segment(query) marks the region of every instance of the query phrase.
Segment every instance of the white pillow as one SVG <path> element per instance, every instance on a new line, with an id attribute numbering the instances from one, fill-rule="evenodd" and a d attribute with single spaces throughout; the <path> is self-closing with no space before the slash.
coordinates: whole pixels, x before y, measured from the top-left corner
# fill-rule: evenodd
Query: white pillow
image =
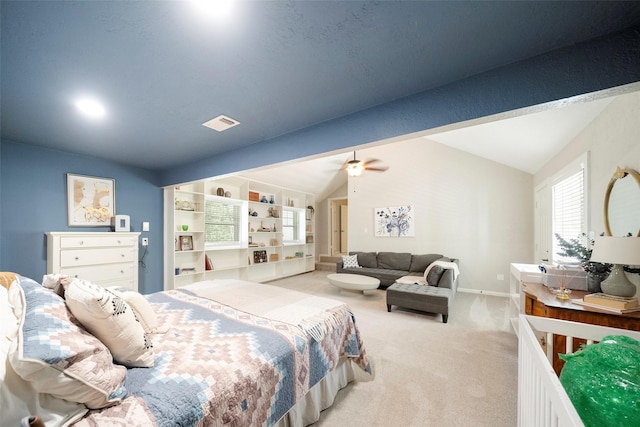
<path id="1" fill-rule="evenodd" d="M 344 255 L 342 256 L 343 264 L 343 268 L 360 268 L 360 267 L 357 260 L 357 255 Z"/>
<path id="2" fill-rule="evenodd" d="M 69 276 L 57 274 L 48 274 L 43 276 L 42 286 L 48 289 L 57 294 L 64 299 L 64 290 L 63 283 L 68 283 L 72 280 Z"/>
<path id="3" fill-rule="evenodd" d="M 151 367 L 154 363 L 154 356 L 152 350 L 152 344 L 143 327 L 127 302 L 109 290 L 93 283 L 74 278 L 69 284 L 62 284 L 65 288 L 65 301 L 70 310 L 83 326 L 107 346 L 111 352 L 115 361 L 129 367 Z"/>
<path id="4" fill-rule="evenodd" d="M 71 314 L 62 298 L 29 278 L 19 277 L 9 289 L 8 301 L 19 324 L 7 338 L 12 343 L 7 357 L 11 365 L 7 367 L 7 374 L 17 374 L 23 381 L 8 380 L 13 387 L 12 391 L 24 399 L 21 404 L 29 407 L 31 411 L 20 415 L 46 415 L 38 410 L 38 405 L 49 408 L 52 412 L 63 411 L 58 417 L 75 417 L 85 412 L 83 406 L 73 405 L 68 402 L 84 403 L 88 408 L 102 408 L 120 402 L 127 393 L 124 384 L 127 370 L 122 366 L 114 365 L 111 353 L 99 340 L 84 329 Z M 46 422 L 55 420 L 55 413 L 44 416 Z M 11 323 L 7 322 L 7 333 L 11 332 Z M 5 416 L 3 399 L 2 421 Z M 8 397 L 3 391 L 2 398 Z M 58 399 L 67 400 L 66 404 Z"/>
<path id="5" fill-rule="evenodd" d="M 125 300 L 133 310 L 138 320 L 146 333 L 151 334 L 160 332 L 157 317 L 151 305 L 143 295 L 135 291 L 123 289 L 124 288 L 113 289 L 115 288 L 108 288 L 114 293 Z"/>

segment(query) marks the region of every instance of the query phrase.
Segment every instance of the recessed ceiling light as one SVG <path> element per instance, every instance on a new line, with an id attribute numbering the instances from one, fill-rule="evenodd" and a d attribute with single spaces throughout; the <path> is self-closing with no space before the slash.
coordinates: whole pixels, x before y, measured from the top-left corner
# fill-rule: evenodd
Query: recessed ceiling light
<path id="1" fill-rule="evenodd" d="M 241 123 L 225 115 L 221 115 L 204 123 L 203 122 L 203 126 L 210 128 L 219 132 L 221 132 L 237 125 Z"/>
<path id="2" fill-rule="evenodd" d="M 204 16 L 214 18 L 222 18 L 228 16 L 232 8 L 233 0 L 192 0 L 193 4 L 200 13 Z"/>
<path id="3" fill-rule="evenodd" d="M 80 112 L 90 117 L 97 118 L 103 117 L 106 113 L 106 112 L 102 104 L 92 99 L 86 98 L 76 100 L 75 105 Z"/>

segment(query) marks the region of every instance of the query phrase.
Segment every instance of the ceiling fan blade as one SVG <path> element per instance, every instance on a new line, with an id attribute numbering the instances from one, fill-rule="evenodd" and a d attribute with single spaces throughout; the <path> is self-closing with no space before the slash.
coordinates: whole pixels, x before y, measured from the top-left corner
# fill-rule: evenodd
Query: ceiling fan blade
<path id="1" fill-rule="evenodd" d="M 376 163 L 380 162 L 382 160 L 378 159 L 366 159 L 368 160 L 364 161 L 365 164 Z"/>
<path id="2" fill-rule="evenodd" d="M 383 172 L 389 169 L 387 168 L 389 167 L 384 166 L 386 167 L 375 167 L 377 168 L 365 167 L 366 172 L 367 171 L 382 172 Z"/>

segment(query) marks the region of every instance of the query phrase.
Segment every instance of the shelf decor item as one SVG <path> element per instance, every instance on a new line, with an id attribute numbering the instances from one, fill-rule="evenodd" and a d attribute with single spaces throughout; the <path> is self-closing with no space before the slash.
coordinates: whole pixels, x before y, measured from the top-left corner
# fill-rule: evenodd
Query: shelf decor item
<path id="1" fill-rule="evenodd" d="M 262 263 L 266 263 L 267 261 L 267 254 L 266 250 L 256 250 L 258 251 L 254 251 L 253 255 L 254 259 L 254 264 Z"/>
<path id="2" fill-rule="evenodd" d="M 68 224 L 71 227 L 111 227 L 111 217 L 115 216 L 115 179 L 86 176 L 67 173 L 67 180 Z"/>
<path id="3" fill-rule="evenodd" d="M 179 237 L 180 249 L 182 251 L 186 251 L 193 250 L 193 237 L 189 235 L 190 236 L 181 236 Z"/>
<path id="4" fill-rule="evenodd" d="M 249 191 L 249 201 L 258 202 L 259 200 L 259 193 L 253 191 Z"/>

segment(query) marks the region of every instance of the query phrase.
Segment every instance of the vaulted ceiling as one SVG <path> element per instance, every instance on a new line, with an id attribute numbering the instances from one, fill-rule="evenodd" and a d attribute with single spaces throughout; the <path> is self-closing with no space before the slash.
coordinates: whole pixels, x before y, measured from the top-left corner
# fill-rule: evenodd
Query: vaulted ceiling
<path id="1" fill-rule="evenodd" d="M 606 2 L 380 1 L 234 1 L 227 15 L 217 18 L 196 8 L 196 1 L 132 2 L 98 1 L 1 1 L 1 139 L 86 154 L 145 169 L 162 170 L 242 148 L 417 93 L 566 46 L 640 25 L 640 9 L 637 2 Z M 104 105 L 105 115 L 91 120 L 79 114 L 74 103 L 78 97 L 93 97 Z M 221 113 L 241 123 L 222 133 L 201 125 Z"/>

